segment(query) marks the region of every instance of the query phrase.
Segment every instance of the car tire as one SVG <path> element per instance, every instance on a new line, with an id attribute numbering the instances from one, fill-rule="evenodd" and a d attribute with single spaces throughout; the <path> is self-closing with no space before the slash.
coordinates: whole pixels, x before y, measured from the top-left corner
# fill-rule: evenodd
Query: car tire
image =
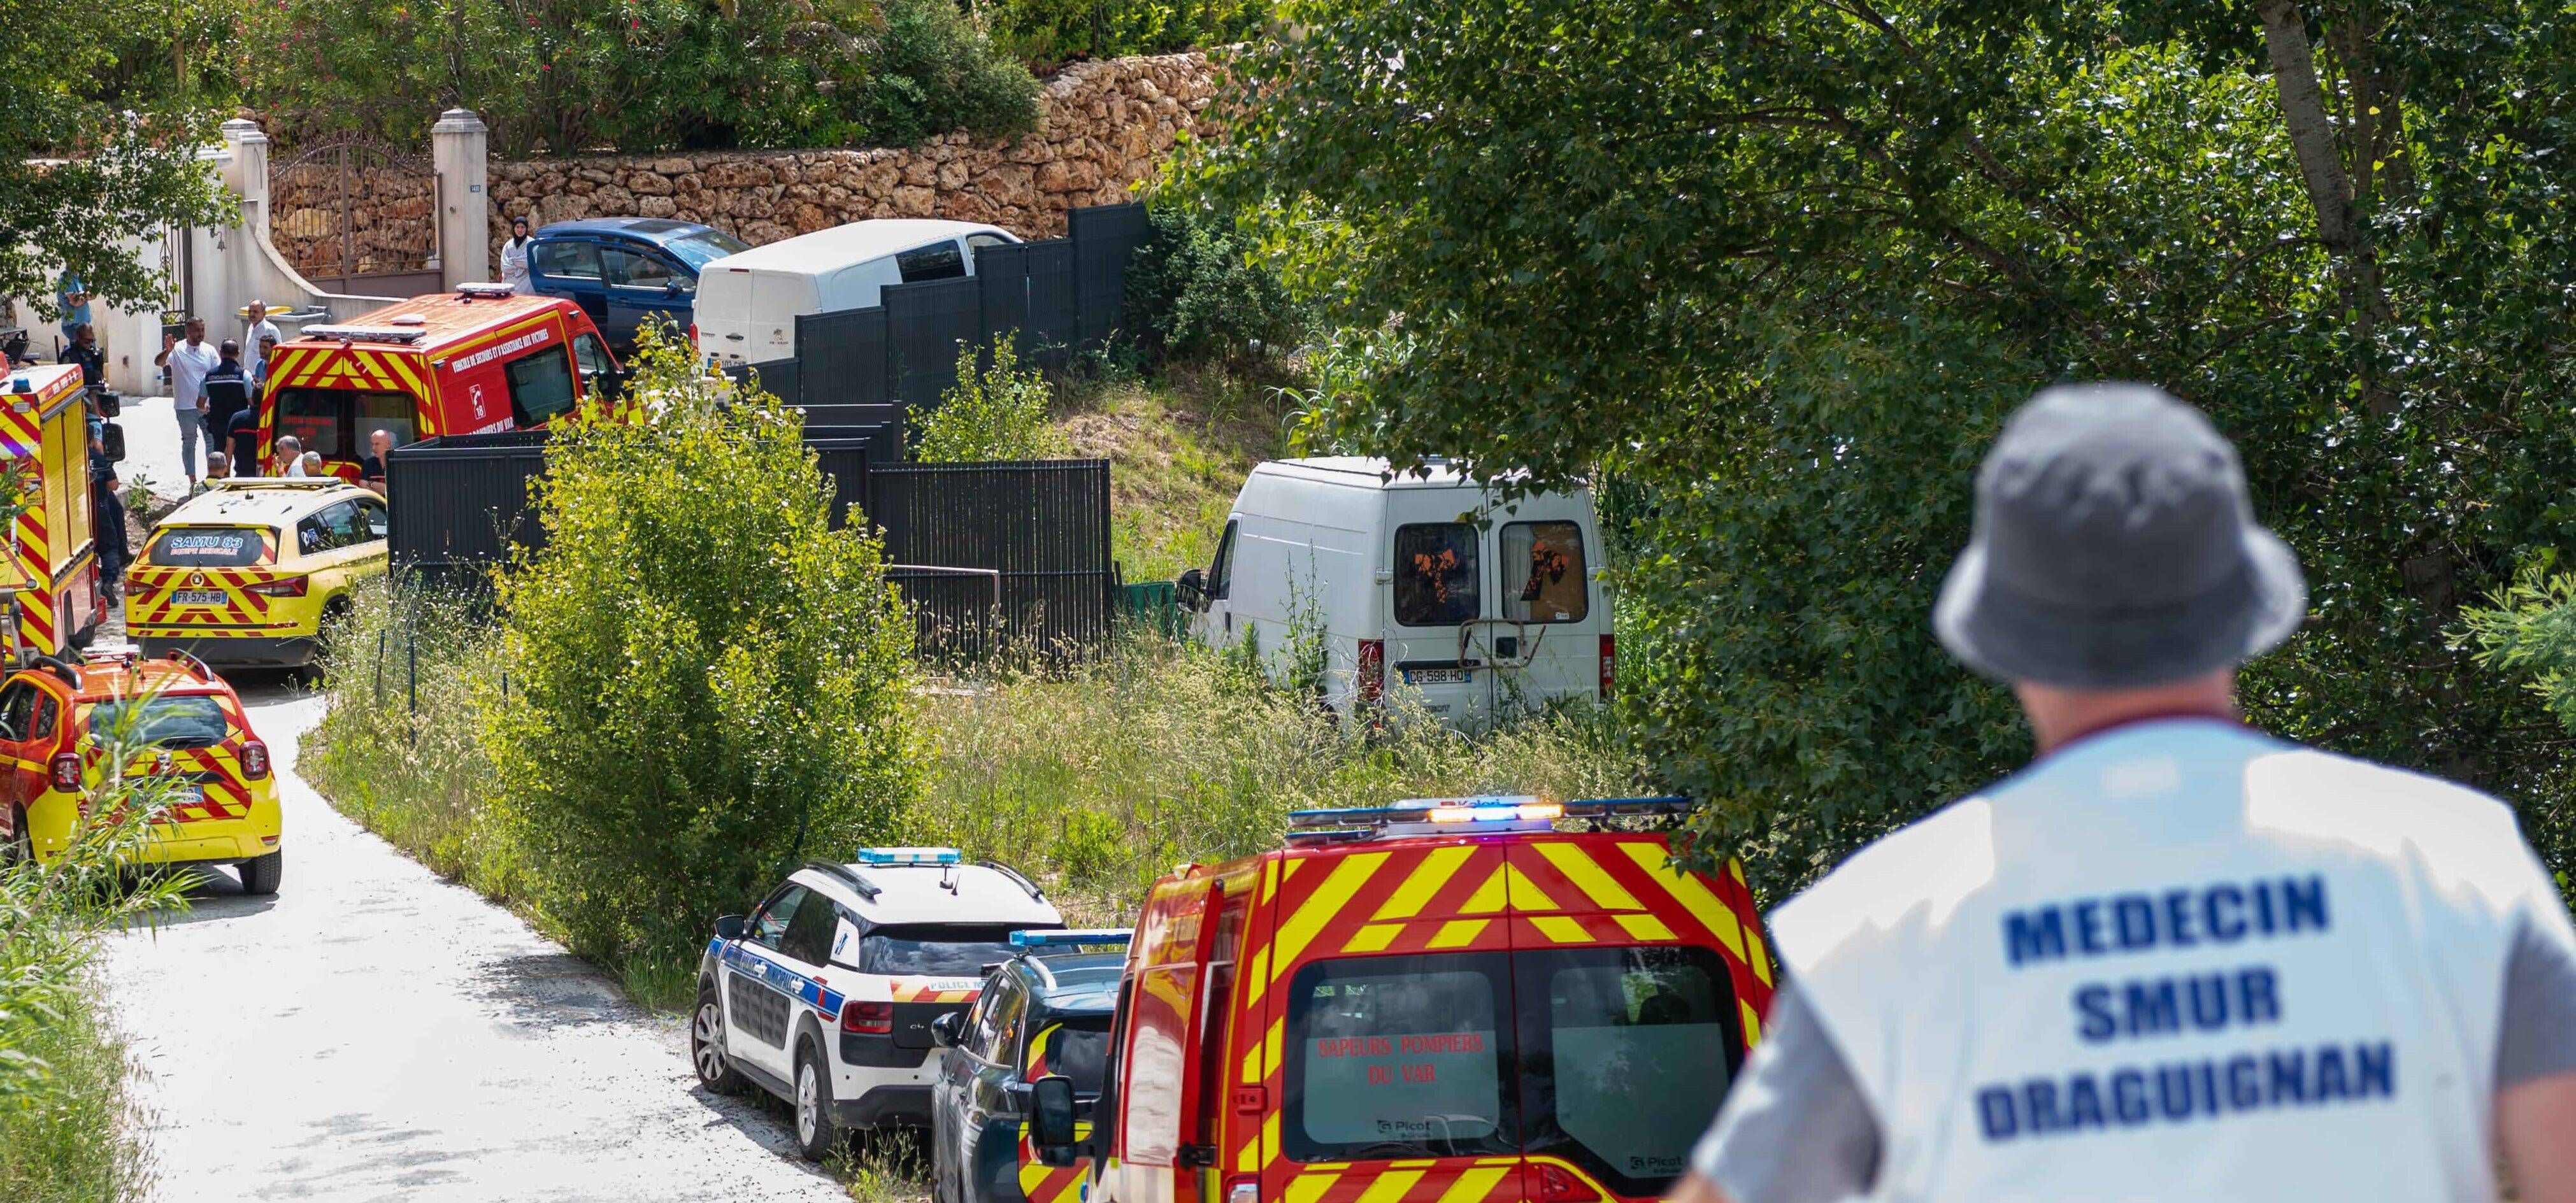
<path id="1" fill-rule="evenodd" d="M 699 992 L 690 1023 L 691 1060 L 699 1082 L 711 1092 L 727 1096 L 740 1094 L 748 1083 L 746 1079 L 724 1053 L 723 1020 L 720 998 L 714 985 L 708 983 Z"/>
<path id="2" fill-rule="evenodd" d="M 841 1134 L 832 1116 L 833 1103 L 829 1064 L 811 1036 L 799 1038 L 790 1100 L 796 1141 L 805 1158 L 818 1162 L 826 1161 L 838 1147 Z"/>
<path id="3" fill-rule="evenodd" d="M 33 860 L 31 823 L 23 807 L 14 807 L 11 812 L 13 833 L 4 844 L 0 844 L 0 869 Z"/>
<path id="4" fill-rule="evenodd" d="M 245 895 L 256 897 L 272 896 L 278 892 L 282 877 L 282 849 L 239 863 L 238 870 Z"/>

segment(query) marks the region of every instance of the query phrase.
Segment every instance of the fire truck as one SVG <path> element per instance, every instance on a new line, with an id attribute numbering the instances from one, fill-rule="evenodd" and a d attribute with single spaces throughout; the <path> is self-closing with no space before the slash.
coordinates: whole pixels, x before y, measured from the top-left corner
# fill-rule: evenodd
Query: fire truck
<path id="1" fill-rule="evenodd" d="M 1069 1078 L 1045 1077 L 1031 1084 L 1032 1140 L 1046 1165 L 1088 1164 L 1085 1198 L 1097 1203 L 1586 1203 L 1658 1198 L 1685 1169 L 1689 1152 L 1759 1034 L 1776 978 L 1753 899 L 1735 862 L 1713 876 L 1680 867 L 1661 833 L 1619 829 L 1687 812 L 1686 799 L 1556 801 L 1483 796 L 1293 814 L 1287 847 L 1213 867 L 1184 866 L 1150 888 L 1125 964 L 1101 1092 L 1084 1116 Z"/>
<path id="2" fill-rule="evenodd" d="M 88 398 L 78 365 L 37 365 L 12 370 L 0 395 L 0 470 L 13 478 L 21 507 L 10 532 L 13 554 L 0 561 L 0 588 L 8 592 L 15 611 L 5 625 L 6 651 L 51 655 L 86 645 L 106 611 L 98 579 L 89 473 Z"/>

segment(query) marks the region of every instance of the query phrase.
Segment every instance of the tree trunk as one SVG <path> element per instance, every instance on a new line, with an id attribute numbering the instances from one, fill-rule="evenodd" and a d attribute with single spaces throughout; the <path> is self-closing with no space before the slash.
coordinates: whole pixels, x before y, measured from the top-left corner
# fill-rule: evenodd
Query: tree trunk
<path id="1" fill-rule="evenodd" d="M 2338 256 L 2350 253 L 2354 244 L 2351 192 L 2334 127 L 2324 108 L 2322 88 L 2315 72 L 2313 47 L 2306 34 L 2303 14 L 2294 0 L 2262 0 L 2256 11 L 2263 26 L 2278 99 L 2316 219 L 2320 239 Z"/>

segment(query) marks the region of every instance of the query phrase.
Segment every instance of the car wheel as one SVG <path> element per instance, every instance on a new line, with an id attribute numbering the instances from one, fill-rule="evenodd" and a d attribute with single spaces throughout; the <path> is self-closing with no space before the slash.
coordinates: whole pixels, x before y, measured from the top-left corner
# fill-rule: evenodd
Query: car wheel
<path id="1" fill-rule="evenodd" d="M 795 1070 L 793 1107 L 796 1138 L 801 1151 L 808 1159 L 819 1162 L 826 1160 L 834 1151 L 839 1141 L 840 1133 L 832 1117 L 832 1099 L 829 1067 L 811 1037 L 800 1038 Z"/>
<path id="2" fill-rule="evenodd" d="M 261 897 L 273 895 L 278 891 L 282 877 L 282 849 L 242 862 L 238 867 L 245 895 Z"/>
<path id="3" fill-rule="evenodd" d="M 0 868 L 33 861 L 32 834 L 29 820 L 23 807 L 14 807 L 12 811 L 12 834 L 5 844 L 0 844 Z"/>
<path id="4" fill-rule="evenodd" d="M 725 1055 L 722 1008 L 718 994 L 713 984 L 700 989 L 690 1025 L 691 1058 L 698 1080 L 710 1091 L 725 1095 L 740 1094 L 747 1081 Z"/>

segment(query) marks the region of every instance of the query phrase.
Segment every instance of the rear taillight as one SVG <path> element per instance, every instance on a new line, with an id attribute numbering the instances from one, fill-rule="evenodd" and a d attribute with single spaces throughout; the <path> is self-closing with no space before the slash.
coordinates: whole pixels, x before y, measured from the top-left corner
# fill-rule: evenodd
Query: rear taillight
<path id="1" fill-rule="evenodd" d="M 78 753 L 64 752 L 52 757 L 49 766 L 50 783 L 53 789 L 67 792 L 79 790 L 82 782 L 82 762 Z"/>
<path id="2" fill-rule="evenodd" d="M 1604 634 L 1599 637 L 1599 696 L 1606 700 L 1614 697 L 1616 686 L 1616 668 L 1615 635 Z"/>
<path id="3" fill-rule="evenodd" d="M 846 1003 L 841 1014 L 841 1030 L 846 1033 L 865 1035 L 891 1035 L 893 1019 L 893 1003 L 883 1001 L 871 1002 L 853 1000 Z"/>
<path id="4" fill-rule="evenodd" d="M 1382 699 L 1385 679 L 1384 662 L 1384 642 L 1380 640 L 1361 640 L 1358 644 L 1356 691 L 1361 702 L 1374 702 Z"/>
<path id="5" fill-rule="evenodd" d="M 698 327 L 693 321 L 687 328 L 688 339 L 693 350 L 698 347 L 699 339 Z"/>
<path id="6" fill-rule="evenodd" d="M 272 597 L 303 597 L 307 593 L 309 577 L 297 576 L 268 582 L 243 586 L 245 591 Z"/>
<path id="7" fill-rule="evenodd" d="M 270 771 L 269 751 L 262 741 L 253 739 L 245 742 L 239 754 L 239 763 L 246 778 L 252 780 L 266 779 Z"/>

